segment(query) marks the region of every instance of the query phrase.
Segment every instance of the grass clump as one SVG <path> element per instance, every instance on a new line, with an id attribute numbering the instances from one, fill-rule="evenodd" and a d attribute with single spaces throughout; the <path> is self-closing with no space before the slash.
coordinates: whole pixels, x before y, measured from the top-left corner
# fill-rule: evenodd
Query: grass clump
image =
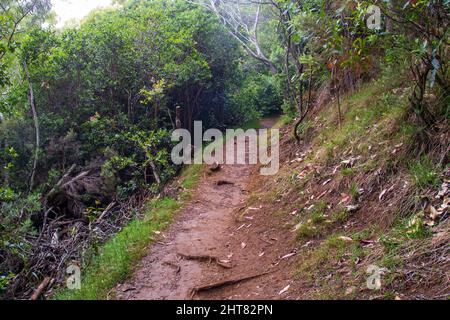
<path id="1" fill-rule="evenodd" d="M 333 264 L 341 259 L 345 253 L 348 245 L 346 242 L 341 239 L 339 235 L 332 235 L 324 241 L 319 247 L 305 254 L 296 272 L 297 276 L 301 277 L 310 278 L 314 278 L 319 275 L 315 273 L 319 271 L 325 273 L 329 272 Z"/>
<path id="2" fill-rule="evenodd" d="M 357 183 L 353 182 L 350 187 L 349 193 L 353 200 L 357 201 L 360 196 L 360 189 Z"/>
<path id="3" fill-rule="evenodd" d="M 321 230 L 317 227 L 313 225 L 310 223 L 304 223 L 306 224 L 302 224 L 298 230 L 297 235 L 298 239 L 307 238 L 313 238 L 318 236 L 321 234 Z"/>
<path id="4" fill-rule="evenodd" d="M 202 175 L 203 169 L 202 171 L 203 167 L 202 165 L 189 165 L 185 170 L 182 175 L 181 180 L 181 186 L 185 189 L 191 189 L 195 186 L 196 186 Z"/>
<path id="5" fill-rule="evenodd" d="M 336 222 L 343 223 L 347 222 L 350 216 L 350 215 L 347 209 L 343 208 L 334 212 L 333 211 L 332 218 L 333 222 Z"/>
<path id="6" fill-rule="evenodd" d="M 341 171 L 342 175 L 345 177 L 352 176 L 356 174 L 356 172 L 354 168 L 343 168 Z"/>
<path id="7" fill-rule="evenodd" d="M 425 225 L 423 212 L 421 212 L 408 218 L 399 219 L 395 224 L 389 234 L 383 235 L 380 238 L 384 251 L 380 264 L 389 269 L 393 270 L 399 267 L 403 262 L 404 256 L 400 254 L 400 249 L 412 240 L 421 240 L 430 237 L 432 234 L 431 230 Z"/>
<path id="8" fill-rule="evenodd" d="M 328 208 L 326 202 L 319 202 L 311 209 L 310 218 L 306 222 L 301 224 L 298 229 L 297 234 L 298 239 L 319 237 L 323 234 L 327 227 L 326 223 L 327 221 L 327 217 L 325 213 L 326 209 Z"/>
<path id="9" fill-rule="evenodd" d="M 312 214 L 311 219 L 314 224 L 319 224 L 323 223 L 326 219 L 325 215 L 321 212 L 316 212 Z"/>
<path id="10" fill-rule="evenodd" d="M 418 188 L 424 189 L 433 186 L 437 186 L 439 183 L 439 177 L 436 171 L 436 169 L 429 157 L 424 156 L 418 161 L 410 164 L 409 169 L 413 181 Z"/>
<path id="11" fill-rule="evenodd" d="M 428 237 L 432 234 L 430 230 L 425 224 L 424 218 L 424 214 L 425 213 L 421 212 L 409 218 L 402 221 L 399 227 L 395 231 L 397 235 L 403 238 L 410 239 L 423 239 Z"/>
<path id="12" fill-rule="evenodd" d="M 298 134 L 300 135 L 304 135 L 314 126 L 312 122 L 313 121 L 307 120 L 303 122 L 302 122 L 299 127 L 298 130 Z"/>

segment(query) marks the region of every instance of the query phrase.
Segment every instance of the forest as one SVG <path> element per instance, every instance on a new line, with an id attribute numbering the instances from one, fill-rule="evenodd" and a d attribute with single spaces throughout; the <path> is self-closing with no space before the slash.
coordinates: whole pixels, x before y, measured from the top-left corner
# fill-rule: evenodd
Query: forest
<path id="1" fill-rule="evenodd" d="M 387 1 L 343 0 L 115 0 L 111 6 L 95 10 L 81 20 L 58 28 L 51 0 L 0 0 L 0 297 L 4 299 L 105 299 L 110 290 L 130 277 L 133 268 L 144 255 L 152 234 L 160 235 L 172 219 L 165 216 L 188 204 L 206 168 L 176 166 L 171 160 L 173 130 L 182 128 L 192 132 L 194 121 L 202 121 L 204 129 L 257 128 L 262 119 L 277 118 L 281 134 L 282 169 L 275 179 L 254 184 L 266 188 L 249 196 L 250 211 L 261 204 L 251 204 L 252 198 L 267 200 L 268 211 L 281 211 L 293 219 L 297 247 L 319 240 L 321 245 L 303 254 L 309 258 L 295 270 L 313 279 L 329 275 L 313 271 L 339 262 L 325 259 L 355 243 L 355 237 L 341 232 L 352 230 L 360 236 L 359 245 L 351 248 L 356 267 L 376 256 L 384 270 L 391 270 L 392 279 L 382 298 L 412 297 L 422 299 L 449 298 L 449 231 L 448 216 L 450 172 L 449 161 L 450 125 L 450 0 L 399 0 Z M 314 292 L 342 290 L 331 297 L 313 295 L 306 298 L 369 298 L 350 289 L 358 286 L 344 277 L 332 290 L 323 284 Z M 81 267 L 87 288 L 75 292 L 65 289 L 68 267 L 74 264 Z M 102 282 L 91 278 L 101 270 L 103 262 L 115 265 Z M 294 290 L 274 280 L 278 295 Z M 429 268 L 402 270 L 409 262 Z M 407 248 L 417 248 L 409 255 L 404 253 Z M 412 256 L 411 261 L 396 260 Z M 243 250 L 248 243 L 240 240 Z M 220 268 L 224 260 L 216 259 Z"/>

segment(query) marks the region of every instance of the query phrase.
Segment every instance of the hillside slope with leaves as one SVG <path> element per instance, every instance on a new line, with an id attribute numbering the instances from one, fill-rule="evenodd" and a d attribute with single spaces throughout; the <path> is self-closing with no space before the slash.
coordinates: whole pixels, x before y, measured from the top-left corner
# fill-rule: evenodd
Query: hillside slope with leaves
<path id="1" fill-rule="evenodd" d="M 292 134 L 292 124 L 283 128 L 284 138 L 281 145 L 282 159 L 281 171 L 277 176 L 259 179 L 253 184 L 257 191 L 250 197 L 250 206 L 260 206 L 285 223 L 284 228 L 296 238 L 295 250 L 297 259 L 293 272 L 295 290 L 291 289 L 290 298 L 318 299 L 446 299 L 449 295 L 449 224 L 448 217 L 450 172 L 448 157 L 450 132 L 446 118 L 438 125 L 438 129 L 429 136 L 414 124 L 414 117 L 407 113 L 408 93 L 413 89 L 399 78 L 390 75 L 368 83 L 345 97 L 341 103 L 342 121 L 338 120 L 339 115 L 336 101 L 316 106 L 312 115 L 300 128 L 302 139 L 298 144 Z M 381 284 L 380 290 L 370 290 L 368 286 L 372 288 L 374 272 L 379 272 Z"/>

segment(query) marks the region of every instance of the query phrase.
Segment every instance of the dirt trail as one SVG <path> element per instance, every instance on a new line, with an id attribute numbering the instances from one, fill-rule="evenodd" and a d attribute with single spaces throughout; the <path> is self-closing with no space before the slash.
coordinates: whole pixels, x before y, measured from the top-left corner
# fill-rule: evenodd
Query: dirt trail
<path id="1" fill-rule="evenodd" d="M 252 183 L 257 183 L 257 167 L 249 165 L 224 165 L 220 171 L 210 176 L 205 175 L 194 193 L 193 199 L 178 213 L 173 224 L 158 243 L 152 246 L 133 276 L 128 282 L 117 287 L 116 298 L 126 300 L 232 299 L 270 299 L 289 298 L 288 294 L 279 296 L 281 290 L 291 284 L 291 258 L 279 259 L 290 254 L 292 235 L 280 225 L 280 219 L 263 207 L 249 208 L 246 204 Z M 271 273 L 246 281 L 239 281 L 235 284 L 196 293 L 192 289 L 227 280 L 233 280 L 261 274 L 267 272 Z M 263 127 L 271 127 L 276 120 L 270 119 L 262 122 Z M 233 184 L 218 185 L 218 181 L 227 181 Z"/>

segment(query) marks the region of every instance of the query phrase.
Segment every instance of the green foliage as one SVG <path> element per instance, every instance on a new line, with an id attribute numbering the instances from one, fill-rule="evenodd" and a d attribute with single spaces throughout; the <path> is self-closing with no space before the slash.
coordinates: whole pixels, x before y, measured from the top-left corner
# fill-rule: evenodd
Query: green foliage
<path id="1" fill-rule="evenodd" d="M 102 168 L 101 176 L 105 177 L 106 178 L 110 177 L 114 177 L 117 173 L 129 167 L 137 165 L 136 164 L 132 158 L 125 157 L 121 157 L 116 155 L 111 158 L 105 162 Z"/>
<path id="2" fill-rule="evenodd" d="M 32 214 L 41 210 L 40 195 L 37 193 L 26 196 L 14 194 L 9 190 L 6 203 L 0 199 L 0 210 L 1 214 L 0 221 L 0 254 L 3 258 L 0 262 L 0 276 L 4 277 L 3 280 L 8 279 L 8 275 L 12 273 L 17 274 L 21 271 L 20 266 L 25 264 L 29 256 L 31 247 L 29 242 L 24 240 L 26 237 L 34 234 L 34 229 L 31 220 Z"/>
<path id="3" fill-rule="evenodd" d="M 341 171 L 343 176 L 345 177 L 349 176 L 353 176 L 355 174 L 355 170 L 352 168 L 343 168 Z"/>
<path id="4" fill-rule="evenodd" d="M 298 239 L 302 239 L 307 238 L 305 239 L 317 237 L 320 235 L 320 232 L 317 227 L 311 224 L 307 223 L 301 225 L 297 232 L 297 237 Z"/>
<path id="5" fill-rule="evenodd" d="M 15 275 L 11 273 L 5 276 L 0 276 L 0 293 L 8 286 L 9 282 L 13 279 Z"/>
<path id="6" fill-rule="evenodd" d="M 166 130 L 159 130 L 157 131 L 152 131 L 149 133 L 142 131 L 138 131 L 127 135 L 129 140 L 137 144 L 145 155 L 145 159 L 142 163 L 141 166 L 144 172 L 151 162 L 154 163 L 158 170 L 164 174 L 164 177 L 168 178 L 173 175 L 174 171 L 170 162 L 170 152 L 172 144 L 170 138 L 170 133 Z"/>
<path id="7" fill-rule="evenodd" d="M 2 3 L 0 7 L 0 88 L 10 84 L 10 74 L 4 60 L 8 58 L 8 54 L 13 54 L 19 46 L 18 38 L 20 38 L 19 31 L 23 31 L 24 27 L 29 27 L 41 23 L 44 19 L 49 11 L 51 5 L 50 0 L 26 0 L 22 1 L 8 0 L 2 0 Z"/>
<path id="8" fill-rule="evenodd" d="M 14 192 L 11 188 L 7 187 L 0 187 L 0 203 L 3 202 L 11 202 L 14 198 Z"/>
<path id="9" fill-rule="evenodd" d="M 419 214 L 412 217 L 406 221 L 403 227 L 407 238 L 411 239 L 415 239 L 428 237 L 431 233 L 429 229 L 426 227 L 423 214 Z"/>
<path id="10" fill-rule="evenodd" d="M 188 128 L 195 119 L 203 120 L 205 126 L 212 125 L 220 126 L 224 124 L 224 109 L 228 108 L 224 99 L 238 84 L 230 80 L 241 78 L 236 61 L 240 54 L 236 44 L 213 16 L 201 8 L 182 1 L 154 1 L 150 3 L 128 3 L 121 9 L 96 11 L 87 18 L 78 29 L 68 28 L 58 32 L 36 26 L 21 35 L 21 42 L 11 63 L 20 69 L 24 60 L 28 63 L 41 129 L 41 145 L 37 184 L 52 187 L 58 173 L 63 174 L 72 163 L 81 166 L 94 165 L 101 168 L 106 184 L 112 189 L 116 188 L 123 196 L 151 182 L 149 164 L 154 162 L 162 179 L 166 181 L 175 172 L 169 162 L 170 140 L 167 132 L 174 127 L 175 106 L 181 105 L 184 109 L 183 125 Z M 26 190 L 34 148 L 34 134 L 28 112 L 28 87 L 19 79 L 13 79 L 6 96 L 0 98 L 2 117 L 0 132 L 4 133 L 0 146 L 7 145 L 9 149 L 0 149 L 0 176 L 9 175 L 14 190 Z M 242 106 L 237 101 L 225 113 L 238 120 Z M 16 150 L 16 159 L 8 159 L 7 150 Z"/>
<path id="11" fill-rule="evenodd" d="M 244 81 L 236 90 L 236 91 L 230 94 L 228 109 L 230 118 L 235 118 L 234 122 L 240 124 L 247 123 L 258 119 L 262 116 L 266 116 L 280 113 L 283 102 L 281 89 L 277 79 L 271 76 L 261 75 L 254 74 L 246 77 Z"/>
<path id="12" fill-rule="evenodd" d="M 432 231 L 425 224 L 424 219 L 425 217 L 423 212 L 420 212 L 409 217 L 397 220 L 391 231 L 381 236 L 380 240 L 384 247 L 385 254 L 383 257 L 382 264 L 389 268 L 394 268 L 398 264 L 399 264 L 404 257 L 398 255 L 401 247 L 410 240 L 415 239 L 422 239 L 430 237 L 432 235 Z"/>
<path id="13" fill-rule="evenodd" d="M 108 161 L 111 156 L 132 159 L 136 163 L 131 170 L 120 169 L 127 177 L 122 176 L 119 183 L 127 184 L 138 176 L 136 170 L 140 170 L 143 179 L 150 160 L 156 162 L 164 181 L 174 173 L 168 163 L 167 134 L 160 134 L 174 126 L 175 107 L 180 104 L 184 109 L 183 125 L 188 129 L 195 119 L 204 120 L 204 126 L 222 126 L 250 113 L 241 113 L 244 101 L 235 101 L 230 108 L 224 98 L 239 85 L 231 79 L 246 80 L 240 73 L 236 60 L 241 55 L 236 44 L 213 16 L 201 8 L 182 1 L 167 2 L 162 0 L 149 3 L 127 3 L 122 9 L 96 11 L 87 18 L 78 29 L 66 28 L 60 32 L 35 27 L 22 35 L 20 49 L 16 51 L 17 59 L 12 62 L 20 68 L 23 60 L 27 62 L 34 90 L 41 130 L 41 160 L 38 164 L 39 172 L 45 173 L 38 176 L 38 184 L 42 184 L 46 178 L 46 172 L 60 172 L 73 163 L 84 166 L 95 161 Z M 6 99 L 0 98 L 2 109 L 16 110 L 15 114 L 4 114 L 8 120 L 0 123 L 0 132 L 7 131 L 6 142 L 18 152 L 17 166 L 11 174 L 11 181 L 27 181 L 33 153 L 34 138 L 32 129 L 27 129 L 20 134 L 19 127 L 32 128 L 28 112 L 27 100 L 28 88 L 17 81 L 10 86 Z M 0 165 L 6 164 L 0 147 Z M 140 140 L 152 139 L 150 147 Z M 25 189 L 25 185 L 17 185 L 18 190 Z M 18 109 L 16 105 L 24 105 L 26 109 Z M 230 116 L 231 121 L 224 118 L 225 113 Z M 246 110 L 254 110 L 253 104 Z M 252 117 L 258 116 L 255 110 Z"/>

